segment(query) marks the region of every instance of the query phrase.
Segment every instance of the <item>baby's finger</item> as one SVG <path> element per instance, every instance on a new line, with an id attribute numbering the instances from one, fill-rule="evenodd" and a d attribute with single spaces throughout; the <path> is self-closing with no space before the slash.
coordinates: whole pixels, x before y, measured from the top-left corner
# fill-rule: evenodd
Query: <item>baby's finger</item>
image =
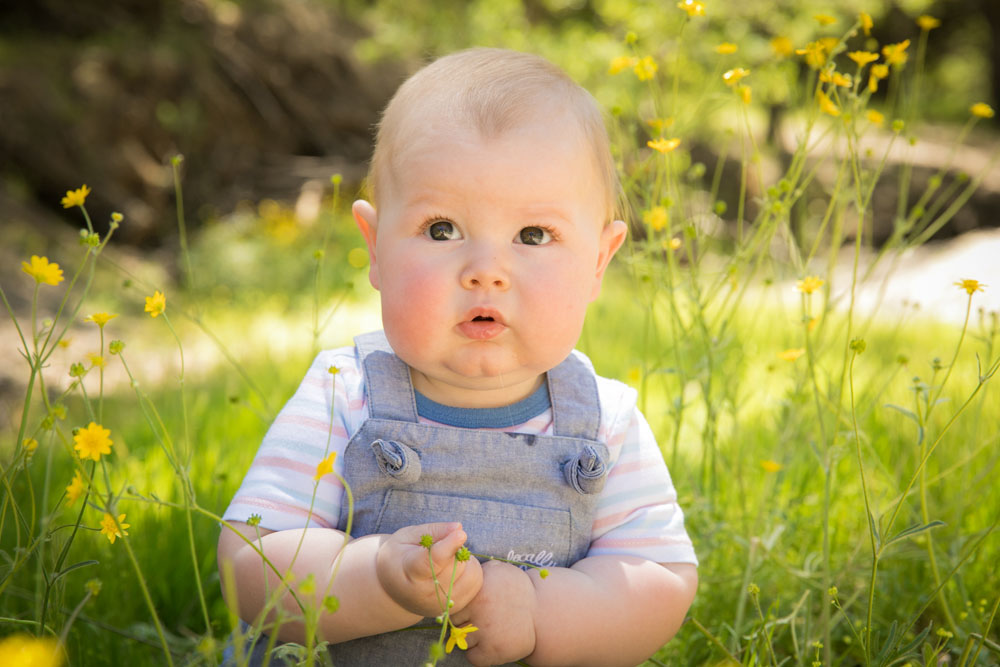
<path id="1" fill-rule="evenodd" d="M 460 524 L 455 524 L 457 529 L 449 533 L 442 538 L 434 542 L 431 548 L 431 556 L 436 564 L 440 565 L 445 564 L 450 565 L 453 557 L 466 541 L 467 536 Z"/>
<path id="2" fill-rule="evenodd" d="M 404 543 L 425 546 L 426 537 L 429 536 L 432 544 L 435 544 L 444 539 L 449 535 L 456 531 L 461 531 L 461 524 L 457 522 L 438 522 L 434 523 L 418 524 L 404 527 L 395 532 L 394 536 Z"/>

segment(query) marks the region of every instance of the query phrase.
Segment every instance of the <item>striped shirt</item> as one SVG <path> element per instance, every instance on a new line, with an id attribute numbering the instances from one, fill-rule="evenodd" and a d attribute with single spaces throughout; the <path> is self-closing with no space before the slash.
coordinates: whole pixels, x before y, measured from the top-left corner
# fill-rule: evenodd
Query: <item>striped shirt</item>
<path id="1" fill-rule="evenodd" d="M 318 483 L 314 480 L 318 463 L 333 451 L 338 453 L 333 470 L 342 476 L 342 452 L 368 415 L 362 372 L 354 346 L 320 352 L 299 387 L 271 425 L 237 493 L 224 514 L 225 520 L 245 522 L 253 514 L 261 516 L 260 526 L 275 531 L 313 526 L 337 528 L 344 490 L 336 475 L 323 475 Z M 588 555 L 632 555 L 657 562 L 698 564 L 692 544 L 685 530 L 683 516 L 672 481 L 650 427 L 636 406 L 636 391 L 615 380 L 595 376 L 602 410 L 598 437 L 609 449 L 609 473 L 597 505 Z M 549 408 L 521 423 L 493 430 L 540 435 L 552 434 L 552 412 Z M 574 352 L 591 369 L 590 360 L 578 352 Z M 421 415 L 420 423 L 439 424 Z"/>

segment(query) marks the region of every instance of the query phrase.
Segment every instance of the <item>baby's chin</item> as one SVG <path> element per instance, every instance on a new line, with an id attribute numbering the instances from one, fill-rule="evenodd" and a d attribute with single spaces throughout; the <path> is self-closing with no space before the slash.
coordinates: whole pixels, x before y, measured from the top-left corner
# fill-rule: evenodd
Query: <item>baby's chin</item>
<path id="1" fill-rule="evenodd" d="M 430 373 L 411 366 L 411 375 L 415 389 L 426 397 L 438 402 L 455 407 L 497 407 L 514 403 L 530 395 L 539 385 L 543 373 L 534 373 L 522 367 L 513 370 L 482 366 L 467 368 L 461 366 L 444 369 L 429 369 Z"/>

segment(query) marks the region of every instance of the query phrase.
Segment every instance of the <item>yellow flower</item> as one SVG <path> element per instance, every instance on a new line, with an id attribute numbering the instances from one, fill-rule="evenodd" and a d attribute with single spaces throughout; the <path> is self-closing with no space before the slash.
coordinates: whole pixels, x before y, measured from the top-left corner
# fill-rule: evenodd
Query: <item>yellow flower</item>
<path id="1" fill-rule="evenodd" d="M 837 18 L 830 15 L 824 14 L 818 14 L 813 17 L 817 22 L 820 26 L 828 26 L 837 23 Z"/>
<path id="2" fill-rule="evenodd" d="M 154 318 L 161 314 L 165 311 L 165 295 L 158 290 L 155 291 L 153 296 L 145 298 L 145 312 L 148 312 Z"/>
<path id="3" fill-rule="evenodd" d="M 811 294 L 824 285 L 826 281 L 816 276 L 812 275 L 804 278 L 804 279 L 797 281 L 796 287 L 801 292 L 807 294 Z"/>
<path id="4" fill-rule="evenodd" d="M 680 238 L 674 237 L 669 240 L 668 245 L 671 250 L 676 250 L 682 247 L 682 242 Z"/>
<path id="5" fill-rule="evenodd" d="M 105 368 L 105 360 L 103 356 L 99 354 L 95 353 L 88 353 L 87 356 L 88 359 L 91 363 L 92 367 L 101 368 Z"/>
<path id="6" fill-rule="evenodd" d="M 92 190 L 86 185 L 83 186 L 75 190 L 71 190 L 67 191 L 61 202 L 64 208 L 71 208 L 75 206 L 83 206 L 86 198 Z"/>
<path id="7" fill-rule="evenodd" d="M 770 45 L 775 54 L 782 57 L 787 57 L 793 53 L 793 44 L 790 38 L 782 36 L 776 36 L 770 41 Z"/>
<path id="8" fill-rule="evenodd" d="M 58 346 L 64 349 L 68 348 L 72 342 L 72 338 L 63 338 L 58 341 Z"/>
<path id="9" fill-rule="evenodd" d="M 318 481 L 325 475 L 333 472 L 333 466 L 336 456 L 336 451 L 332 452 L 317 465 L 316 472 L 313 480 Z"/>
<path id="10" fill-rule="evenodd" d="M 984 291 L 984 289 L 987 285 L 981 283 L 974 279 L 964 279 L 953 284 L 965 290 L 970 296 L 977 291 Z"/>
<path id="11" fill-rule="evenodd" d="M 727 42 L 724 42 L 715 47 L 716 52 L 722 55 L 727 55 L 735 53 L 738 51 L 738 46 L 735 44 Z"/>
<path id="12" fill-rule="evenodd" d="M 777 354 L 779 359 L 790 362 L 793 362 L 802 356 L 805 352 L 805 348 L 796 348 L 792 349 L 787 349 Z"/>
<path id="13" fill-rule="evenodd" d="M 104 428 L 93 421 L 85 428 L 81 428 L 74 436 L 75 443 L 74 448 L 79 451 L 81 458 L 85 459 L 89 458 L 95 461 L 100 460 L 101 455 L 110 454 L 113 441 L 109 438 L 110 430 Z"/>
<path id="14" fill-rule="evenodd" d="M 866 110 L 866 116 L 869 122 L 873 124 L 881 127 L 884 122 L 884 115 L 878 111 L 873 109 Z"/>
<path id="15" fill-rule="evenodd" d="M 677 148 L 682 141 L 678 138 L 667 139 L 663 138 L 657 138 L 659 139 L 647 141 L 647 146 L 648 146 L 660 152 L 665 154 L 670 152 Z"/>
<path id="16" fill-rule="evenodd" d="M 739 81 L 749 75 L 750 73 L 749 69 L 740 68 L 736 68 L 726 71 L 723 75 L 723 79 L 726 85 L 733 88 Z"/>
<path id="17" fill-rule="evenodd" d="M 837 86 L 844 87 L 849 87 L 852 85 L 852 81 L 849 75 L 845 75 L 835 71 L 828 72 L 824 70 L 819 75 L 820 80 L 827 83 L 832 83 Z"/>
<path id="18" fill-rule="evenodd" d="M 938 27 L 941 25 L 940 20 L 932 16 L 924 14 L 917 18 L 916 22 L 921 29 L 925 31 L 929 31 Z"/>
<path id="19" fill-rule="evenodd" d="M 873 93 L 877 91 L 878 85 L 878 81 L 887 77 L 889 73 L 888 65 L 884 64 L 878 64 L 871 66 L 868 87 L 869 91 Z"/>
<path id="20" fill-rule="evenodd" d="M 821 90 L 817 90 L 817 98 L 821 111 L 835 117 L 840 116 L 840 108 Z"/>
<path id="21" fill-rule="evenodd" d="M 75 471 L 73 479 L 69 485 L 65 488 L 66 496 L 68 500 L 67 506 L 72 506 L 75 502 L 84 492 L 86 488 L 83 478 L 79 470 Z"/>
<path id="22" fill-rule="evenodd" d="M 643 221 L 650 226 L 655 231 L 660 231 L 665 227 L 668 221 L 668 213 L 666 208 L 662 206 L 657 206 L 643 213 Z"/>
<path id="23" fill-rule="evenodd" d="M 990 118 L 994 117 L 994 109 L 988 104 L 981 102 L 972 105 L 970 108 L 970 112 L 975 116 L 981 118 Z"/>
<path id="24" fill-rule="evenodd" d="M 911 40 L 908 39 L 899 43 L 887 45 L 882 48 L 882 53 L 886 60 L 886 64 L 891 65 L 896 65 L 901 66 L 907 62 L 908 56 L 906 52 Z"/>
<path id="25" fill-rule="evenodd" d="M 859 13 L 859 22 L 866 36 L 870 36 L 873 23 L 871 16 L 864 12 Z"/>
<path id="26" fill-rule="evenodd" d="M 738 87 L 736 92 L 738 93 L 743 103 L 749 105 L 752 99 L 752 90 L 750 86 L 744 85 Z"/>
<path id="27" fill-rule="evenodd" d="M 780 471 L 783 467 L 783 465 L 779 463 L 772 460 L 762 460 L 760 463 L 761 467 L 767 472 L 773 473 Z"/>
<path id="28" fill-rule="evenodd" d="M 807 331 L 811 332 L 815 330 L 820 320 L 816 317 L 811 317 L 807 323 Z"/>
<path id="29" fill-rule="evenodd" d="M 818 69 L 824 65 L 826 61 L 826 49 L 823 43 L 819 41 L 809 42 L 805 48 L 801 49 L 796 49 L 795 53 L 799 55 L 804 55 L 807 65 L 813 69 Z"/>
<path id="30" fill-rule="evenodd" d="M 645 56 L 634 65 L 633 70 L 635 74 L 640 81 L 646 81 L 652 79 L 658 70 L 658 65 L 651 56 Z"/>
<path id="31" fill-rule="evenodd" d="M 677 3 L 677 7 L 687 13 L 689 17 L 704 16 L 705 14 L 704 4 L 696 0 L 682 0 Z"/>
<path id="32" fill-rule="evenodd" d="M 101 522 L 101 533 L 105 535 L 112 545 L 117 538 L 130 534 L 125 530 L 131 526 L 124 522 L 126 516 L 124 513 L 119 515 L 117 519 L 117 526 L 113 516 L 106 512 Z"/>
<path id="33" fill-rule="evenodd" d="M 848 58 L 854 61 L 859 67 L 863 67 L 868 64 L 877 60 L 879 54 L 866 51 L 852 51 L 847 54 Z"/>
<path id="34" fill-rule="evenodd" d="M 617 74 L 625 70 L 633 67 L 637 65 L 639 61 L 637 57 L 631 56 L 619 56 L 612 59 L 609 66 L 608 74 L 613 75 Z"/>
<path id="35" fill-rule="evenodd" d="M 463 650 L 467 650 L 468 646 L 466 639 L 467 635 L 478 630 L 477 626 L 468 625 L 461 628 L 452 625 L 448 641 L 446 647 L 446 653 L 450 654 L 456 645 Z"/>
<path id="36" fill-rule="evenodd" d="M 26 438 L 22 441 L 22 445 L 28 454 L 32 454 L 37 449 L 39 444 L 35 438 L 28 437 L 30 438 Z"/>
<path id="37" fill-rule="evenodd" d="M 86 321 L 93 322 L 101 328 L 109 321 L 118 315 L 104 312 L 99 313 L 94 313 L 83 320 Z"/>
<path id="38" fill-rule="evenodd" d="M 63 664 L 65 656 L 58 640 L 50 637 L 38 638 L 25 634 L 13 634 L 0 639 L 0 665 L 15 667 L 59 667 Z"/>
<path id="39" fill-rule="evenodd" d="M 57 263 L 50 263 L 47 257 L 42 256 L 32 255 L 30 263 L 22 261 L 22 271 L 33 277 L 38 284 L 43 283 L 54 286 L 59 284 L 63 279 L 63 272 Z"/>

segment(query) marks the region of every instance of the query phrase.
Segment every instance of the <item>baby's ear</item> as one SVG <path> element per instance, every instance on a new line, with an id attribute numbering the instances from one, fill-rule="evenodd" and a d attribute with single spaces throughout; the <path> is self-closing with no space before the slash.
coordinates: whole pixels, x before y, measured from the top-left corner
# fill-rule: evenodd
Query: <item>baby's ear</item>
<path id="1" fill-rule="evenodd" d="M 352 212 L 357 225 L 365 239 L 369 255 L 369 280 L 373 287 L 378 291 L 379 285 L 376 257 L 377 211 L 372 204 L 365 200 L 356 200 L 352 206 Z"/>
<path id="2" fill-rule="evenodd" d="M 591 296 L 591 301 L 597 298 L 599 294 L 604 274 L 613 256 L 622 245 L 626 237 L 628 229 L 626 223 L 620 220 L 613 220 L 602 229 L 599 244 L 599 252 L 593 288 Z"/>

